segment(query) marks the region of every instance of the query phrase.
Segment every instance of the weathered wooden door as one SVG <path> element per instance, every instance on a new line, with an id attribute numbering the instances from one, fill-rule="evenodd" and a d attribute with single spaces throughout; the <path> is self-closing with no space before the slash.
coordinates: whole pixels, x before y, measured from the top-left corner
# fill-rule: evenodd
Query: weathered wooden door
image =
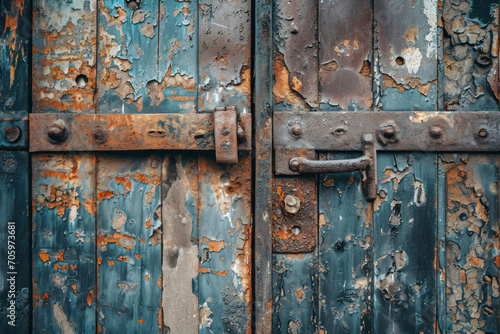
<path id="1" fill-rule="evenodd" d="M 2 42 L 1 111 L 13 114 L 2 114 L 2 132 L 12 122 L 23 135 L 12 140 L 7 129 L 2 139 L 2 149 L 22 149 L 18 152 L 0 152 L 1 212 L 2 333 L 91 333 L 251 333 L 251 146 L 250 99 L 251 33 L 250 2 L 244 1 L 83 0 L 71 1 L 25 1 L 1 2 Z M 215 131 L 238 139 L 245 150 L 240 150 L 237 163 L 225 164 L 215 162 Z M 214 109 L 236 105 L 239 115 L 234 114 L 230 130 L 215 128 Z M 7 268 L 7 237 L 12 229 L 17 233 L 15 267 Z M 31 168 L 26 151 L 28 130 L 23 124 L 31 111 Z M 9 289 L 3 275 L 15 276 L 15 297 L 7 297 Z M 4 322 L 12 299 L 15 305 L 12 325 Z M 30 250 L 28 207 L 30 201 L 32 209 L 32 246 Z M 30 308 L 29 290 L 32 295 L 32 312 Z M 28 275 L 31 261 L 33 278 Z M 32 177 L 30 195 L 28 177 Z"/>
<path id="2" fill-rule="evenodd" d="M 255 224 L 255 269 L 256 327 L 258 332 L 293 333 L 499 333 L 498 271 L 500 267 L 498 174 L 499 160 L 498 151 L 498 1 L 453 0 L 352 0 L 284 1 L 256 1 L 256 42 L 255 61 L 257 186 Z"/>

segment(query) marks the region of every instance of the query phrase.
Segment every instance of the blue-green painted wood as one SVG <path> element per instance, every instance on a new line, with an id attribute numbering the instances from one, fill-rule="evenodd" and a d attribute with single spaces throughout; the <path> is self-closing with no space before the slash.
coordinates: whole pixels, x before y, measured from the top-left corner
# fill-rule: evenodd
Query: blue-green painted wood
<path id="1" fill-rule="evenodd" d="M 374 262 L 374 333 L 381 333 L 429 333 L 434 332 L 436 319 L 436 260 L 437 221 L 436 198 L 437 176 L 436 155 L 431 153 L 406 154 L 402 153 L 395 154 L 383 153 L 378 155 L 379 195 L 373 216 Z"/>
<path id="2" fill-rule="evenodd" d="M 30 270 L 31 256 L 31 233 L 29 214 L 29 158 L 27 152 L 12 152 L 0 151 L 0 239 L 0 275 L 1 279 L 0 288 L 0 333 L 29 333 L 31 322 L 31 300 L 30 296 L 31 276 Z"/>
<path id="3" fill-rule="evenodd" d="M 322 175 L 319 180 L 319 238 L 320 286 L 319 290 L 320 316 L 319 326 L 326 333 L 371 333 L 373 305 L 372 299 L 373 287 L 372 276 L 373 272 L 372 263 L 373 250 L 372 223 L 372 205 L 366 200 L 362 187 L 363 174 L 359 172 Z M 344 154 L 328 155 L 328 159 L 348 159 L 360 154 Z"/>
<path id="4" fill-rule="evenodd" d="M 443 163 L 443 158 L 438 155 L 437 176 L 437 212 L 438 216 L 437 233 L 437 243 L 436 284 L 436 300 L 437 330 L 442 333 L 446 333 L 446 253 L 446 188 L 446 169 Z"/>
<path id="5" fill-rule="evenodd" d="M 498 156 L 493 154 L 483 155 L 465 155 L 446 155 L 443 160 L 446 171 L 447 194 L 446 201 L 446 309 L 447 316 L 446 323 L 446 332 L 451 333 L 468 333 L 473 332 L 498 333 L 500 329 L 498 320 L 499 308 L 499 293 L 498 282 L 500 261 L 499 226 L 498 168 L 499 164 Z"/>
<path id="6" fill-rule="evenodd" d="M 198 67 L 198 20 L 199 12 L 198 1 L 168 1 L 160 0 L 159 23 L 159 76 L 158 83 L 152 82 L 149 89 L 156 92 L 157 96 L 153 103 L 163 112 L 195 112 L 197 107 Z"/>
<path id="7" fill-rule="evenodd" d="M 198 281 L 200 318 L 200 333 L 251 333 L 251 244 L 252 225 L 251 220 L 251 200 L 250 196 L 251 182 L 251 157 L 247 155 L 240 155 L 238 166 L 227 166 L 216 164 L 212 158 L 199 157 L 199 200 L 200 204 L 199 213 L 199 251 L 200 263 Z"/>
<path id="8" fill-rule="evenodd" d="M 158 18 L 159 0 L 143 1 L 132 1 L 114 0 L 110 1 L 98 0 L 99 11 L 98 20 L 99 31 L 98 36 L 97 78 L 98 84 L 98 104 L 100 113 L 118 113 L 149 112 L 158 111 L 157 105 L 152 101 L 156 99 L 156 92 L 151 89 L 151 85 L 158 82 L 158 48 L 159 44 L 158 25 Z"/>
<path id="9" fill-rule="evenodd" d="M 319 270 L 318 266 L 317 251 L 310 253 L 294 255 L 292 254 L 273 254 L 273 322 L 272 333 L 315 333 L 318 328 L 318 308 Z"/>
<path id="10" fill-rule="evenodd" d="M 98 316 L 99 330 L 105 333 L 116 333 L 126 328 L 129 332 L 161 333 L 162 319 L 160 311 L 161 301 L 161 202 L 160 194 L 161 174 L 161 159 L 156 156 L 117 156 L 106 155 L 98 157 L 97 178 L 97 204 L 98 246 L 97 250 L 98 262 Z"/>
<path id="11" fill-rule="evenodd" d="M 95 245 L 95 202 L 94 197 L 95 175 L 95 158 L 89 154 L 38 154 L 32 156 L 33 246 L 33 333 L 86 333 L 96 331 L 96 289 L 95 282 L 96 276 Z"/>

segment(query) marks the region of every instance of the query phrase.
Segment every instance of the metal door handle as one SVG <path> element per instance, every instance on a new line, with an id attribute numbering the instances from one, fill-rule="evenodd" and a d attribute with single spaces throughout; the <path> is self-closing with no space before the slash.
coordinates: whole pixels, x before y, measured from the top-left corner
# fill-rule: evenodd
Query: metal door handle
<path id="1" fill-rule="evenodd" d="M 363 149 L 363 156 L 354 159 L 340 160 L 328 160 L 324 161 L 316 160 L 312 160 L 300 157 L 295 157 L 289 160 L 289 169 L 298 173 L 326 173 L 349 172 L 360 170 L 366 170 L 366 179 L 364 179 L 364 191 L 368 200 L 374 200 L 376 197 L 378 188 L 376 166 L 376 153 L 373 136 L 370 134 L 365 134 L 362 141 Z"/>

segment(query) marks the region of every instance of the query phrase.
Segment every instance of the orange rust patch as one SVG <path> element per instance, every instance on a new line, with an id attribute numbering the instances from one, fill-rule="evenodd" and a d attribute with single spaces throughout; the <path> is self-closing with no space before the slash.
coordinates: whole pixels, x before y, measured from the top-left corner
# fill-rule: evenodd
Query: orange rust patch
<path id="1" fill-rule="evenodd" d="M 107 261 L 110 266 L 114 265 L 114 261 L 110 260 Z"/>
<path id="2" fill-rule="evenodd" d="M 224 247 L 225 249 L 225 244 L 223 240 L 220 241 L 212 240 L 206 237 L 203 237 L 201 241 L 209 246 L 209 251 L 214 252 L 220 252 Z"/>
<path id="3" fill-rule="evenodd" d="M 484 263 L 484 260 L 480 258 L 474 256 L 470 256 L 468 260 L 468 264 L 469 264 L 475 267 L 479 268 L 483 267 Z"/>
<path id="4" fill-rule="evenodd" d="M 141 255 L 139 254 L 135 254 L 135 257 L 138 259 L 142 258 L 141 257 Z"/>
<path id="5" fill-rule="evenodd" d="M 104 199 L 109 199 L 113 197 L 114 196 L 114 192 L 110 190 L 105 191 L 99 192 L 97 197 L 99 201 L 102 201 Z"/>
<path id="6" fill-rule="evenodd" d="M 127 194 L 131 191 L 132 186 L 130 176 L 130 174 L 125 175 L 127 176 L 121 177 L 116 176 L 115 179 L 117 183 L 118 184 L 122 184 L 126 195 Z"/>
<path id="7" fill-rule="evenodd" d="M 49 260 L 49 256 L 47 251 L 43 250 L 39 252 L 38 255 L 40 258 L 44 263 L 48 261 Z"/>
<path id="8" fill-rule="evenodd" d="M 56 254 L 56 258 L 60 261 L 64 261 L 63 257 L 64 251 L 65 250 L 61 250 L 60 252 Z"/>
<path id="9" fill-rule="evenodd" d="M 140 319 L 137 321 L 141 324 L 143 324 L 144 320 L 145 319 Z"/>
<path id="10" fill-rule="evenodd" d="M 95 216 L 95 203 L 92 197 L 87 197 L 85 201 L 84 200 L 83 205 L 89 213 L 93 216 Z"/>
<path id="11" fill-rule="evenodd" d="M 150 278 L 150 277 L 147 273 L 145 276 L 145 279 L 148 283 Z"/>
<path id="12" fill-rule="evenodd" d="M 92 289 L 91 291 L 88 292 L 87 297 L 87 302 L 88 306 L 91 306 L 92 302 L 94 298 L 94 294 Z"/>
<path id="13" fill-rule="evenodd" d="M 199 270 L 200 273 L 211 273 L 222 276 L 226 276 L 228 272 L 227 270 L 221 271 L 214 271 L 210 269 L 203 267 L 202 266 Z"/>
<path id="14" fill-rule="evenodd" d="M 151 222 L 149 218 L 150 217 L 148 217 L 145 224 L 145 227 L 148 228 L 151 226 Z"/>
<path id="15" fill-rule="evenodd" d="M 121 256 L 117 257 L 118 262 L 119 261 L 123 261 L 127 262 L 127 256 L 123 256 L 119 255 Z"/>
<path id="16" fill-rule="evenodd" d="M 48 293 L 49 292 L 44 292 L 42 298 L 43 299 L 48 299 L 49 298 Z"/>

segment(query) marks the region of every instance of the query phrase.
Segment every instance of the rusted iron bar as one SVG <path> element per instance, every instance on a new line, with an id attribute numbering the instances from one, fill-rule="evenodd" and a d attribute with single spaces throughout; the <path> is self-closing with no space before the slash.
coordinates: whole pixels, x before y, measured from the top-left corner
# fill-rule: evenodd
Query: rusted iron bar
<path id="1" fill-rule="evenodd" d="M 215 150 L 214 123 L 214 117 L 213 113 L 198 114 L 59 114 L 30 114 L 30 152 L 53 151 L 109 151 L 166 150 Z M 251 150 L 251 114 L 240 114 L 238 123 L 243 134 L 237 146 L 239 150 Z M 237 129 L 235 128 L 235 139 Z"/>

